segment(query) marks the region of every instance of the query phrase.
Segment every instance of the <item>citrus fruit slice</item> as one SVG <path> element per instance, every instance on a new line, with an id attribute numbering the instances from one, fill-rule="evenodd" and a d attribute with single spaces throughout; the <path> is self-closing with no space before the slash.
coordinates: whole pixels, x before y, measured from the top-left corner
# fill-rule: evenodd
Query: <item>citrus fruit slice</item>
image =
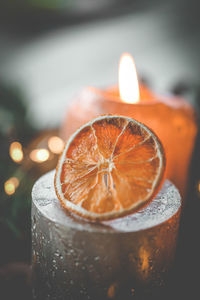
<path id="1" fill-rule="evenodd" d="M 55 178 L 55 187 L 57 195 L 61 203 L 64 208 L 90 220 L 101 221 L 123 216 L 139 209 L 149 202 L 157 192 L 163 178 L 165 166 L 165 158 L 162 146 L 156 135 L 144 125 L 128 117 L 107 115 L 98 117 L 80 128 L 70 137 L 60 158 L 57 166 Z"/>

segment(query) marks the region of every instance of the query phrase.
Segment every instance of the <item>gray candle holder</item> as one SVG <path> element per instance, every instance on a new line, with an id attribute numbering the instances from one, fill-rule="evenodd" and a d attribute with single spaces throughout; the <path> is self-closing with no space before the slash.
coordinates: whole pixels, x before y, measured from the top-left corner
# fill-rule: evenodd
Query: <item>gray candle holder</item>
<path id="1" fill-rule="evenodd" d="M 53 171 L 41 177 L 33 187 L 32 198 L 32 255 L 33 289 L 34 299 L 41 300 L 68 300 L 131 299 L 141 295 L 153 295 L 164 283 L 174 260 L 181 208 L 181 200 L 179 192 L 173 184 L 166 180 L 158 194 L 150 204 L 137 213 L 117 219 L 100 223 L 92 223 L 67 212 L 62 208 L 56 196 L 53 183 L 55 171 Z"/>

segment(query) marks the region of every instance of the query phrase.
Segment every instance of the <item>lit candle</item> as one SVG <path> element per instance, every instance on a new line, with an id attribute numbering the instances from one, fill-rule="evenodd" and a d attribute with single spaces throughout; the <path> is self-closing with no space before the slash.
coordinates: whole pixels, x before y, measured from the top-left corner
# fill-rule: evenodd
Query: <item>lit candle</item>
<path id="1" fill-rule="evenodd" d="M 194 145 L 197 129 L 194 110 L 188 102 L 178 97 L 170 97 L 158 95 L 149 90 L 146 86 L 137 83 L 137 76 L 133 59 L 129 54 L 125 54 L 121 57 L 119 72 L 119 87 L 111 87 L 105 90 L 102 90 L 91 87 L 85 88 L 75 100 L 68 110 L 61 128 L 61 135 L 65 140 L 79 127 L 90 120 L 99 115 L 111 113 L 125 115 L 133 118 L 145 124 L 155 132 L 163 143 L 167 158 L 166 175 L 179 189 L 184 197 L 187 187 L 187 179 L 189 166 Z"/>

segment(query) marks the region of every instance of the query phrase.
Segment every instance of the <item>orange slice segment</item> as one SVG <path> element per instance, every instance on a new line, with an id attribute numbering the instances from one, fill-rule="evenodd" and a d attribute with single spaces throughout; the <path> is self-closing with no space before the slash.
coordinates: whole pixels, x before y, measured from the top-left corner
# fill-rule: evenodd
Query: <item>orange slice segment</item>
<path id="1" fill-rule="evenodd" d="M 99 117 L 86 124 L 73 134 L 67 143 L 58 163 L 55 178 L 55 187 L 57 195 L 61 203 L 64 208 L 90 220 L 101 221 L 123 216 L 136 211 L 148 203 L 157 192 L 164 176 L 165 164 L 165 157 L 163 148 L 157 136 L 148 128 L 144 125 L 134 120 L 127 117 L 107 115 Z"/>

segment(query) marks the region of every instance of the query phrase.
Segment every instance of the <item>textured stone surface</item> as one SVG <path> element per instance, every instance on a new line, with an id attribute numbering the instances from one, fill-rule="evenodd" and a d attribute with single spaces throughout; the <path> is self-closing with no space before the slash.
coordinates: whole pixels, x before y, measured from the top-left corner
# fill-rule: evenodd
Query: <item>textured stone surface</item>
<path id="1" fill-rule="evenodd" d="M 109 221 L 102 222 L 100 226 L 94 223 L 89 222 L 67 212 L 62 208 L 56 195 L 53 182 L 55 173 L 53 172 L 46 174 L 37 181 L 33 189 L 32 196 L 34 203 L 47 220 L 48 219 L 68 227 L 76 228 L 78 230 L 83 230 L 105 232 L 111 232 L 115 231 L 122 232 L 131 232 L 146 229 L 158 225 L 163 222 L 164 222 L 174 215 L 178 210 L 181 204 L 180 194 L 173 184 L 168 181 L 165 181 L 162 188 L 155 199 L 146 207 L 138 212 L 124 217 Z"/>
<path id="2" fill-rule="evenodd" d="M 174 258 L 180 213 L 181 201 L 178 190 L 167 180 L 158 194 L 151 204 L 139 212 L 122 218 L 97 224 L 86 221 L 78 217 L 69 214 L 63 210 L 56 196 L 53 184 L 54 172 L 50 172 L 38 180 L 33 189 L 32 218 L 32 240 L 34 292 L 35 299 L 49 300 L 80 299 L 119 299 L 123 297 L 130 299 L 136 296 L 140 297 L 141 293 L 154 294 L 162 285 Z"/>

